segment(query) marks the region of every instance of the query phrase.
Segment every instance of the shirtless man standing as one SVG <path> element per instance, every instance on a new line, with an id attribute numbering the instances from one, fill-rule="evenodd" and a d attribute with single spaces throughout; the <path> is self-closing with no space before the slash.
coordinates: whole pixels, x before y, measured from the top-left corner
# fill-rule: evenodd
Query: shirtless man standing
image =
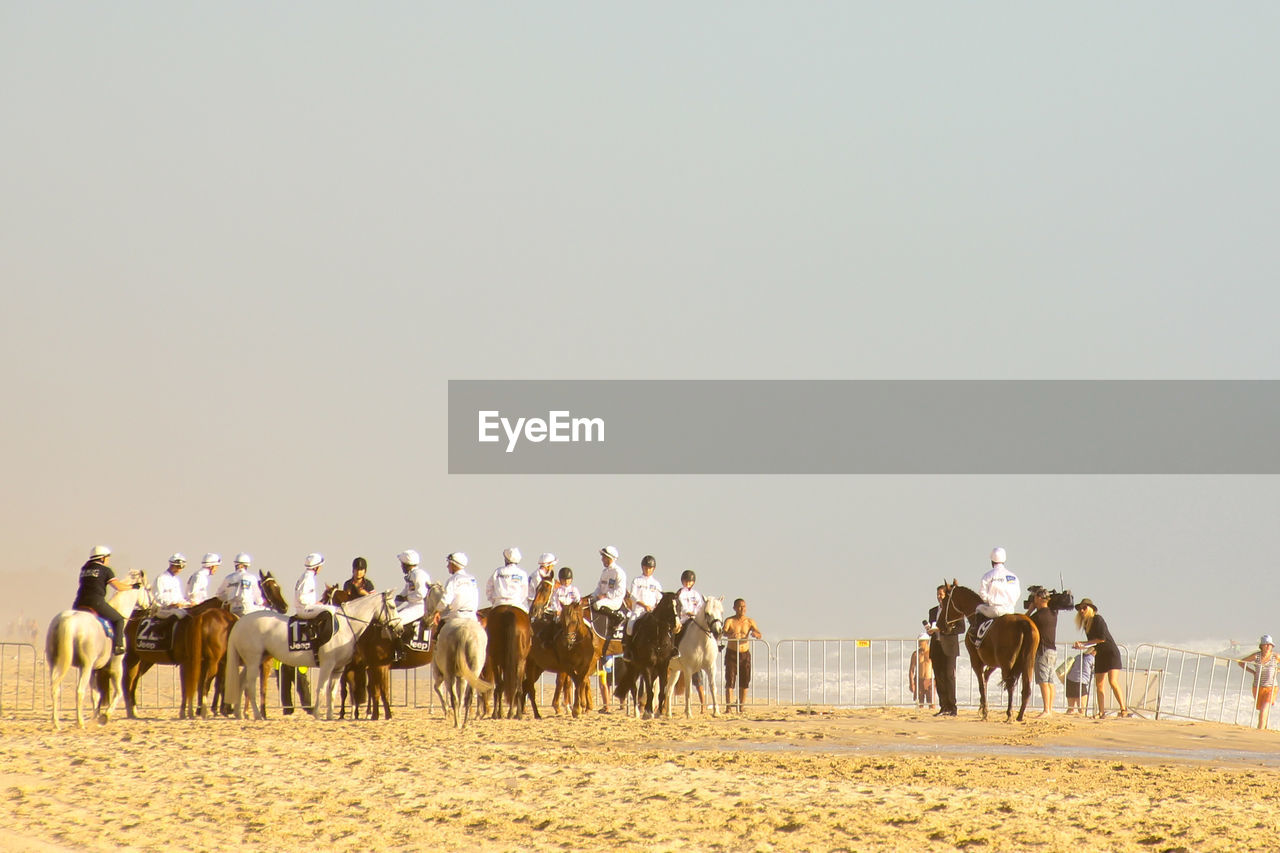
<path id="1" fill-rule="evenodd" d="M 750 639 L 763 639 L 763 635 L 752 618 L 746 616 L 747 608 L 745 599 L 739 598 L 734 601 L 734 614 L 724 622 L 724 632 L 728 642 L 725 654 L 725 701 L 726 709 L 732 709 L 731 693 L 736 684 L 738 691 L 737 711 L 742 712 L 746 692 L 750 685 L 751 675 L 751 664 Z"/>

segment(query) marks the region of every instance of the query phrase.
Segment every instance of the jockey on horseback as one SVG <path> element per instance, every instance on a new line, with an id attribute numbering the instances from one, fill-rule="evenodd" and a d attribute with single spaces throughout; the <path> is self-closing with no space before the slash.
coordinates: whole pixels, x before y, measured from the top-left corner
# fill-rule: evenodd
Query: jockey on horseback
<path id="1" fill-rule="evenodd" d="M 492 606 L 510 605 L 527 612 L 528 606 L 527 596 L 530 582 L 527 574 L 519 565 L 522 555 L 519 549 L 513 546 L 503 551 L 504 565 L 494 570 L 487 584 L 487 596 Z"/>
<path id="2" fill-rule="evenodd" d="M 696 582 L 696 573 L 692 570 L 685 570 L 680 577 L 682 586 L 677 596 L 679 606 L 678 610 L 679 624 L 674 635 L 674 639 L 678 651 L 681 635 L 685 627 L 702 607 L 705 601 L 704 595 L 693 587 Z M 719 644 L 722 651 L 725 646 L 722 639 Z"/>
<path id="3" fill-rule="evenodd" d="M 642 615 L 652 611 L 661 598 L 663 591 L 662 584 L 653 576 L 656 569 L 656 559 L 651 555 L 646 555 L 642 560 L 642 574 L 633 579 L 629 595 L 632 607 L 624 633 L 623 642 L 625 652 L 637 619 Z"/>
<path id="4" fill-rule="evenodd" d="M 170 611 L 162 615 L 186 616 L 184 611 L 191 603 L 184 593 L 180 575 L 186 564 L 186 557 L 180 553 L 174 553 L 169 559 L 167 570 L 157 577 L 154 586 L 154 597 L 157 608 Z"/>
<path id="5" fill-rule="evenodd" d="M 123 655 L 125 651 L 125 618 L 108 603 L 105 597 L 106 589 L 109 585 L 119 591 L 140 587 L 138 583 L 131 584 L 115 578 L 114 572 L 109 566 L 111 551 L 108 546 L 97 546 L 92 549 L 89 560 L 81 567 L 77 594 L 72 609 L 90 611 L 107 620 L 113 627 L 113 655 Z"/>
<path id="6" fill-rule="evenodd" d="M 401 617 L 402 624 L 406 626 L 424 616 L 425 601 L 431 581 L 428 572 L 420 566 L 420 556 L 417 551 L 410 549 L 397 554 L 405 581 L 404 589 L 396 596 L 397 610 Z"/>
<path id="7" fill-rule="evenodd" d="M 581 600 L 580 592 L 573 583 L 573 571 L 571 567 L 566 566 L 559 569 L 559 580 L 553 590 L 551 600 L 551 608 L 558 617 L 564 607 L 577 602 Z"/>
<path id="8" fill-rule="evenodd" d="M 975 615 L 980 615 L 985 618 L 981 620 L 971 620 L 974 624 L 970 631 L 972 636 L 979 637 L 986 631 L 980 627 L 996 617 L 1017 612 L 1020 595 L 1020 583 L 1017 577 L 1005 567 L 1006 553 L 1004 547 L 995 547 L 991 553 L 991 568 L 981 579 L 978 593 L 983 602 L 976 608 Z"/>
<path id="9" fill-rule="evenodd" d="M 192 605 L 199 604 L 213 596 L 209 588 L 212 575 L 221 566 L 221 557 L 216 553 L 207 553 L 202 560 L 202 566 L 190 579 L 188 583 L 188 598 Z"/>
<path id="10" fill-rule="evenodd" d="M 307 556 L 304 563 L 304 572 L 295 585 L 295 611 L 297 616 L 304 619 L 314 617 L 325 611 L 332 613 L 337 612 L 333 606 L 320 603 L 320 590 L 318 585 L 317 576 L 318 571 L 325 562 L 324 555 L 317 553 L 312 553 Z"/>
<path id="11" fill-rule="evenodd" d="M 228 609 L 238 617 L 254 612 L 266 609 L 258 579 L 250 572 L 251 558 L 249 554 L 242 552 L 235 557 L 233 570 L 225 579 L 216 596 L 228 604 Z"/>
<path id="12" fill-rule="evenodd" d="M 404 588 L 396 597 L 397 611 L 400 615 L 404 631 L 395 635 L 395 643 L 392 650 L 393 661 L 397 663 L 404 659 L 405 631 L 410 632 L 414 630 L 411 625 L 421 619 L 425 612 L 425 602 L 431 582 L 428 572 L 420 566 L 420 555 L 416 550 L 408 549 L 397 555 L 405 580 Z"/>
<path id="13" fill-rule="evenodd" d="M 476 612 L 479 605 L 478 581 L 465 570 L 469 560 L 464 552 L 454 552 L 447 557 L 447 566 L 450 573 L 450 580 L 444 585 L 440 617 L 442 623 L 460 619 L 478 620 Z"/>
<path id="14" fill-rule="evenodd" d="M 617 562 L 619 552 L 615 546 L 606 546 L 600 550 L 603 568 L 596 590 L 588 599 L 594 611 L 607 613 L 609 617 L 609 629 L 605 636 L 611 635 L 619 622 L 623 617 L 620 611 L 625 601 L 626 589 L 626 572 Z"/>

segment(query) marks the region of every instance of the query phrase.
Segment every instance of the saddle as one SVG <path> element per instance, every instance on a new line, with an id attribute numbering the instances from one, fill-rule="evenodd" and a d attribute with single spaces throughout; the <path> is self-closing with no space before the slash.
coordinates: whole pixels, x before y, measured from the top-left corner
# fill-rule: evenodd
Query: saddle
<path id="1" fill-rule="evenodd" d="M 143 618 L 139 623 L 135 639 L 135 648 L 140 651 L 157 652 L 172 654 L 174 629 L 178 621 L 178 617 L 174 616 L 169 617 L 152 616 Z"/>
<path id="2" fill-rule="evenodd" d="M 109 640 L 114 640 L 114 633 L 112 625 L 106 618 L 100 615 L 90 607 L 81 605 L 71 608 L 76 611 L 88 613 L 96 618 L 100 624 Z"/>
<path id="3" fill-rule="evenodd" d="M 602 639 L 622 641 L 626 620 L 625 614 L 615 614 L 610 611 L 592 609 L 590 613 L 589 622 L 595 634 Z"/>
<path id="4" fill-rule="evenodd" d="M 290 617 L 287 626 L 288 647 L 290 651 L 313 651 L 322 646 L 331 639 L 336 629 L 336 614 L 326 612 L 310 618 Z"/>

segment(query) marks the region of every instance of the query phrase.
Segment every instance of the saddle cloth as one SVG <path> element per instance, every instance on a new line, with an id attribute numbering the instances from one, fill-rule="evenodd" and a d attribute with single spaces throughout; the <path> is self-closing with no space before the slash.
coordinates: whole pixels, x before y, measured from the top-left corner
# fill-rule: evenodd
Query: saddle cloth
<path id="1" fill-rule="evenodd" d="M 308 619 L 303 619 L 296 616 L 290 617 L 288 623 L 288 646 L 290 651 L 313 651 L 322 646 L 331 639 L 336 627 L 336 614 L 323 613 Z"/>
<path id="2" fill-rule="evenodd" d="M 134 646 L 141 651 L 172 653 L 173 645 L 173 634 L 177 621 L 177 617 L 146 617 L 139 623 Z"/>
<path id="3" fill-rule="evenodd" d="M 980 649 L 986 634 L 995 620 L 990 619 L 972 626 L 968 633 L 968 637 L 973 643 L 975 649 Z"/>
<path id="4" fill-rule="evenodd" d="M 405 645 L 412 650 L 422 652 L 431 651 L 432 632 L 430 623 L 424 618 L 420 618 L 405 628 L 402 635 Z"/>
<path id="5" fill-rule="evenodd" d="M 78 606 L 71 609 L 91 614 L 96 618 L 102 627 L 109 641 L 114 639 L 114 632 L 111 624 L 106 618 L 101 616 L 97 612 L 86 606 Z"/>

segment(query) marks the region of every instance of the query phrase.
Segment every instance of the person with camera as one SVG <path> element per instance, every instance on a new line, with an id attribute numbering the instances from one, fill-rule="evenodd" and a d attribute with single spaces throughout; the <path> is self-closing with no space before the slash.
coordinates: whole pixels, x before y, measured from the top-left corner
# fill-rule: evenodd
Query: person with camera
<path id="1" fill-rule="evenodd" d="M 1054 680 L 1056 657 L 1056 630 L 1059 611 L 1072 609 L 1074 604 L 1070 591 L 1058 593 L 1033 584 L 1028 589 L 1029 595 L 1024 603 L 1027 613 L 1039 631 L 1040 641 L 1035 662 L 1035 679 L 1041 690 L 1043 706 L 1040 716 L 1052 716 L 1055 687 Z"/>

